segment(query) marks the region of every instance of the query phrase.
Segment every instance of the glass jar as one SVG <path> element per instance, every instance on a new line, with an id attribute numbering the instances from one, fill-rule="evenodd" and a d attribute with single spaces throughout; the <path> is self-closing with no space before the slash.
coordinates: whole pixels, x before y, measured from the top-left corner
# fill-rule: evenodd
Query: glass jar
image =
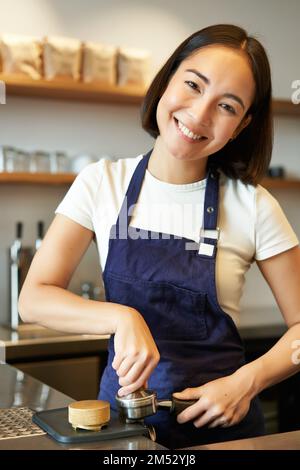
<path id="1" fill-rule="evenodd" d="M 0 172 L 4 172 L 5 170 L 5 157 L 4 146 L 1 146 L 0 149 Z"/>
<path id="2" fill-rule="evenodd" d="M 64 173 L 68 172 L 69 168 L 68 160 L 68 156 L 65 152 L 59 151 L 55 151 L 57 152 L 52 152 L 50 156 L 50 169 L 51 173 Z"/>
<path id="3" fill-rule="evenodd" d="M 45 151 L 41 151 L 36 151 L 31 153 L 30 164 L 30 172 L 35 173 L 35 172 L 42 173 L 49 173 L 50 171 L 50 154 Z"/>
<path id="4" fill-rule="evenodd" d="M 16 152 L 17 150 L 13 147 L 9 146 L 5 146 L 4 148 L 3 146 L 4 165 L 4 171 L 9 172 L 11 173 L 15 171 L 15 160 Z"/>
<path id="5" fill-rule="evenodd" d="M 29 172 L 30 168 L 30 154 L 27 152 L 23 150 L 16 150 L 15 152 L 15 156 L 14 171 L 17 172 Z"/>

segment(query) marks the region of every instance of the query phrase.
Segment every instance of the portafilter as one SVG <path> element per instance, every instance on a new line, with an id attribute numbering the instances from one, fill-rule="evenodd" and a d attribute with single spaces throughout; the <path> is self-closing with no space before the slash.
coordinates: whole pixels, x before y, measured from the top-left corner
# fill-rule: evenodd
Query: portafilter
<path id="1" fill-rule="evenodd" d="M 168 409 L 172 413 L 177 415 L 186 408 L 193 404 L 198 400 L 183 400 L 172 396 L 172 399 L 157 399 L 157 395 L 155 391 L 148 389 L 140 389 L 123 397 L 116 395 L 116 401 L 121 416 L 125 418 L 126 422 L 130 423 L 135 421 L 142 420 L 146 417 L 153 415 L 160 409 Z"/>

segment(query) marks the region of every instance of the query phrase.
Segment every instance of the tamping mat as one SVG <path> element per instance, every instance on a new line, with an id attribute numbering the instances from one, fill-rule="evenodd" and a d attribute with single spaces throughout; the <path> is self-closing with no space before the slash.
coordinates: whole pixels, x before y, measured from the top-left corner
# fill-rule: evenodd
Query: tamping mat
<path id="1" fill-rule="evenodd" d="M 52 437 L 56 440 L 63 443 L 79 443 L 86 442 L 107 440 L 128 437 L 142 435 L 149 437 L 149 432 L 147 427 L 141 422 L 128 424 L 122 421 L 117 413 L 111 410 L 111 419 L 107 426 L 103 427 L 101 431 L 91 431 L 80 429 L 74 430 L 72 426 L 68 421 L 68 407 L 56 409 L 41 411 L 34 413 L 32 420 Z"/>

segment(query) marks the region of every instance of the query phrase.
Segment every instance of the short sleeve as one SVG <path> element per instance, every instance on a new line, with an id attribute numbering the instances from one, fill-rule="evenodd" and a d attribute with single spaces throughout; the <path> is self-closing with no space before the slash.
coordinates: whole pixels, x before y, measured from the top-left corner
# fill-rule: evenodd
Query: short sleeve
<path id="1" fill-rule="evenodd" d="M 101 159 L 99 162 L 87 165 L 78 175 L 65 196 L 55 211 L 55 213 L 64 215 L 88 229 L 94 231 L 93 217 L 95 206 L 95 200 L 98 189 L 100 185 L 103 173 L 103 164 Z"/>
<path id="2" fill-rule="evenodd" d="M 277 200 L 264 188 L 262 186 L 258 185 L 256 189 L 256 218 L 255 231 L 256 247 L 255 260 L 263 260 L 287 250 L 299 244 L 298 238 L 293 230 Z"/>

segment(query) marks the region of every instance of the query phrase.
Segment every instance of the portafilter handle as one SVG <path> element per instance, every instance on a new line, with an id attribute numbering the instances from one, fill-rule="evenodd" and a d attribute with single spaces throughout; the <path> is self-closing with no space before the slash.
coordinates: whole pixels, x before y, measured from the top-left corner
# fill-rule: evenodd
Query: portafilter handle
<path id="1" fill-rule="evenodd" d="M 170 413 L 174 413 L 176 415 L 180 414 L 181 412 L 190 406 L 197 402 L 198 401 L 194 399 L 192 400 L 180 399 L 173 396 L 171 400 L 166 400 L 160 399 L 162 400 L 157 400 L 158 409 L 167 409 L 167 407 L 170 411 Z"/>

